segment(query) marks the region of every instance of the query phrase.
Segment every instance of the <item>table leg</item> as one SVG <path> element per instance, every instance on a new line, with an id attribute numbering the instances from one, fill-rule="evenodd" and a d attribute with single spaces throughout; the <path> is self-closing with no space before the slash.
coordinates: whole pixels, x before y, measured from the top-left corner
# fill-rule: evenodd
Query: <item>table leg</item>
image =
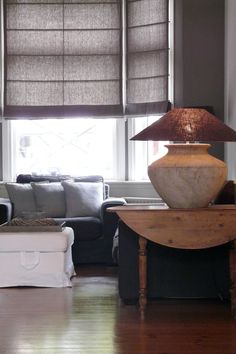
<path id="1" fill-rule="evenodd" d="M 147 303 L 147 253 L 146 248 L 147 240 L 144 238 L 140 236 L 139 239 L 139 304 L 141 316 L 141 319 L 144 319 L 146 305 Z"/>
<path id="2" fill-rule="evenodd" d="M 230 270 L 231 286 L 230 290 L 231 300 L 231 309 L 234 316 L 236 316 L 236 241 L 232 241 L 231 245 L 230 254 Z"/>

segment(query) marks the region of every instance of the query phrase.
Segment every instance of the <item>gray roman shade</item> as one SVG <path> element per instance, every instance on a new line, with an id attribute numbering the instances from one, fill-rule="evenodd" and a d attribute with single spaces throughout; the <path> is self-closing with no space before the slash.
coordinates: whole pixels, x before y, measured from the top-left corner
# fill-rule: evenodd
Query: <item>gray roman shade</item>
<path id="1" fill-rule="evenodd" d="M 168 97 L 168 0 L 127 0 L 127 89 L 126 114 L 153 114 L 167 111 Z"/>
<path id="2" fill-rule="evenodd" d="M 126 114 L 141 114 L 151 112 L 165 112 L 167 103 L 168 49 L 167 43 L 168 13 L 168 0 L 162 0 L 44 0 L 4 0 L 5 20 L 5 59 L 4 116 L 9 119 L 25 118 L 105 116 L 112 117 L 122 116 Z M 123 17 L 121 9 L 125 4 L 128 28 L 124 28 L 127 38 L 127 85 L 125 95 L 122 91 L 124 74 L 122 64 L 123 53 L 122 36 Z M 128 103 L 126 108 L 124 102 Z"/>

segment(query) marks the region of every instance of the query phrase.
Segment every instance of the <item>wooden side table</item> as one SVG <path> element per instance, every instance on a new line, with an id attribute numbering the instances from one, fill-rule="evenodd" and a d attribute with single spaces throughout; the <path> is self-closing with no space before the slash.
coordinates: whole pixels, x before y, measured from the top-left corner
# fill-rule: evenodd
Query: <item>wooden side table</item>
<path id="1" fill-rule="evenodd" d="M 207 208 L 187 209 L 172 209 L 165 206 L 147 205 L 125 205 L 123 206 L 108 208 L 109 212 L 116 212 L 122 221 L 125 223 L 139 235 L 139 302 L 141 318 L 144 318 L 147 301 L 147 255 L 146 248 L 147 240 L 169 247 L 185 249 L 199 249 L 212 247 L 227 243 L 232 241 L 232 247 L 230 253 L 230 272 L 232 285 L 231 290 L 231 308 L 234 315 L 236 315 L 236 205 L 215 205 Z"/>

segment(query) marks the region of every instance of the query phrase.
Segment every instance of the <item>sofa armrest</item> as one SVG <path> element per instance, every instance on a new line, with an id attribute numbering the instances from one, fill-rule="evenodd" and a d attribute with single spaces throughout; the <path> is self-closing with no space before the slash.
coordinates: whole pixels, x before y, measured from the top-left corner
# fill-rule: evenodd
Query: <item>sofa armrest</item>
<path id="1" fill-rule="evenodd" d="M 101 218 L 103 225 L 104 232 L 104 236 L 113 237 L 115 233 L 116 229 L 118 225 L 118 216 L 116 213 L 112 213 L 107 211 L 107 208 L 126 204 L 126 202 L 124 198 L 112 198 L 110 197 L 103 201 L 101 208 Z"/>
<path id="2" fill-rule="evenodd" d="M 126 202 L 124 198 L 120 198 L 116 197 L 117 198 L 112 197 L 108 197 L 110 198 L 105 199 L 102 204 L 101 207 L 101 218 L 103 222 L 107 212 L 107 208 L 115 206 L 123 205 L 127 203 Z"/>
<path id="3" fill-rule="evenodd" d="M 119 217 L 116 213 L 112 213 L 107 211 L 107 208 L 115 206 L 127 204 L 124 198 L 114 198 L 110 197 L 103 201 L 103 203 L 101 207 L 101 218 L 103 226 L 104 250 L 106 255 L 106 259 L 110 261 L 107 262 L 114 265 L 114 261 L 112 256 L 113 240 L 116 230 L 117 230 Z"/>
<path id="4" fill-rule="evenodd" d="M 0 224 L 6 223 L 10 221 L 12 216 L 12 205 L 9 199 L 7 198 L 0 198 Z"/>

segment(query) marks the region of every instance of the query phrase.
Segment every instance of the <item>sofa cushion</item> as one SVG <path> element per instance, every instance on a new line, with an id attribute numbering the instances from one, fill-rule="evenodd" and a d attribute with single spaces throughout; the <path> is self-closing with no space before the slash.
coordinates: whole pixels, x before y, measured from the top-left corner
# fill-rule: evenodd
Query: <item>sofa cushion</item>
<path id="1" fill-rule="evenodd" d="M 108 184 L 104 184 L 104 180 L 102 176 L 100 175 L 95 175 L 79 176 L 73 177 L 69 175 L 41 175 L 23 174 L 19 174 L 17 177 L 16 182 L 19 183 L 41 182 L 46 182 L 44 181 L 51 182 L 58 182 L 66 180 L 72 179 L 76 182 L 102 182 L 104 185 L 104 199 L 108 198 L 109 196 L 109 186 Z"/>
<path id="2" fill-rule="evenodd" d="M 59 222 L 66 222 L 66 226 L 72 228 L 74 232 L 74 236 L 75 242 L 79 240 L 80 241 L 90 241 L 95 240 L 101 238 L 102 232 L 102 224 L 101 219 L 100 219 L 96 217 L 77 217 L 73 218 L 56 218 L 55 220 Z"/>
<path id="3" fill-rule="evenodd" d="M 16 181 L 17 183 L 21 183 L 40 182 L 59 182 L 63 180 L 67 180 L 71 178 L 69 175 L 47 175 L 39 175 L 23 174 L 19 174 L 17 177 Z"/>
<path id="4" fill-rule="evenodd" d="M 66 206 L 66 217 L 92 216 L 96 217 L 100 217 L 100 213 L 101 205 L 103 201 L 103 182 L 71 182 L 63 181 L 62 184 L 64 188 L 65 192 Z"/>
<path id="5" fill-rule="evenodd" d="M 7 183 L 6 182 L 6 187 L 9 197 L 9 198 L 13 205 L 13 217 L 20 216 L 24 213 L 31 213 L 36 212 L 36 207 L 33 190 L 31 185 L 29 184 Z"/>
<path id="6" fill-rule="evenodd" d="M 38 211 L 43 212 L 45 217 L 64 217 L 66 212 L 65 200 L 65 196 L 64 189 L 60 182 L 44 183 L 36 183 L 32 182 L 31 185 L 33 189 L 36 205 Z"/>
<path id="7" fill-rule="evenodd" d="M 73 177 L 75 183 L 76 182 L 102 182 L 103 184 L 103 191 L 104 193 L 103 198 L 106 199 L 109 197 L 109 191 L 110 193 L 109 186 L 109 185 L 104 183 L 104 178 L 100 175 L 87 175 L 89 176 L 85 176 Z"/>
<path id="8" fill-rule="evenodd" d="M 19 183 L 41 182 L 45 181 L 52 182 L 58 182 L 66 180 L 73 178 L 74 181 L 79 182 L 104 182 L 103 176 L 97 175 L 79 176 L 73 177 L 69 175 L 39 175 L 23 174 L 19 174 L 17 177 L 16 182 Z"/>

